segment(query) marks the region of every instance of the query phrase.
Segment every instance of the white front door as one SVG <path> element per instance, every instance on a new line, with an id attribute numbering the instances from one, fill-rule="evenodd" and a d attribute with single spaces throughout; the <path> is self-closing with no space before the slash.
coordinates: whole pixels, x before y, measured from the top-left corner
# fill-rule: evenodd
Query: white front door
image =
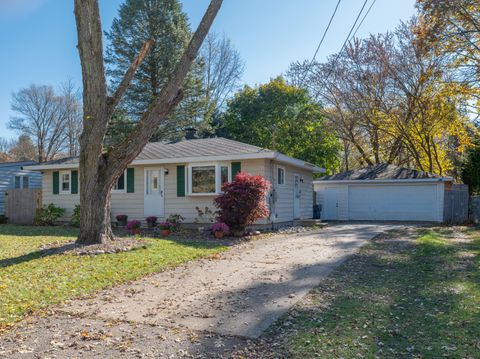
<path id="1" fill-rule="evenodd" d="M 149 168 L 145 170 L 145 182 L 144 205 L 144 213 L 145 217 L 151 216 L 164 217 L 164 173 L 163 168 Z"/>
<path id="2" fill-rule="evenodd" d="M 300 217 L 300 202 L 301 196 L 300 181 L 300 177 L 298 174 L 294 174 L 294 219 L 299 219 Z"/>
<path id="3" fill-rule="evenodd" d="M 338 192 L 339 192 L 337 187 L 327 187 L 324 191 L 324 207 L 322 210 L 323 214 L 322 215 L 322 219 L 329 220 L 338 220 Z"/>

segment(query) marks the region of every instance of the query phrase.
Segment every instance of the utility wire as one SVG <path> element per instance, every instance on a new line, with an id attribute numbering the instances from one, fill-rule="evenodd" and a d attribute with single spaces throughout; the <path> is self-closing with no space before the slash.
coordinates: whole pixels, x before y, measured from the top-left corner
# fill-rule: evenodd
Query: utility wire
<path id="1" fill-rule="evenodd" d="M 337 57 L 342 53 L 345 47 L 350 39 L 350 37 L 355 28 L 358 21 L 368 1 L 369 0 L 365 0 L 356 18 L 354 23 L 351 28 L 343 44 L 341 49 L 338 54 Z"/>
<path id="2" fill-rule="evenodd" d="M 315 60 L 315 59 L 328 32 L 340 4 L 342 0 L 338 0 L 333 13 L 331 16 L 327 26 L 325 29 L 321 39 L 311 60 L 304 72 L 304 74 L 301 82 L 303 83 L 303 82 Z"/>
<path id="3" fill-rule="evenodd" d="M 358 21 L 359 20 L 368 1 L 369 0 L 365 0 L 352 26 L 351 27 L 349 32 L 340 50 L 335 56 L 333 63 L 335 64 L 343 51 L 350 38 L 350 37 L 356 26 Z M 305 77 L 307 76 L 309 71 L 311 70 L 311 66 L 308 66 L 308 67 L 304 74 L 302 81 L 303 82 Z M 333 70 L 332 68 L 328 73 L 324 80 L 324 82 L 326 82 L 330 76 Z"/>
<path id="4" fill-rule="evenodd" d="M 356 35 L 359 29 L 362 25 L 366 17 L 367 17 L 377 0 L 373 0 L 372 4 L 370 6 L 367 10 L 367 11 L 360 22 L 352 36 L 353 39 Z"/>

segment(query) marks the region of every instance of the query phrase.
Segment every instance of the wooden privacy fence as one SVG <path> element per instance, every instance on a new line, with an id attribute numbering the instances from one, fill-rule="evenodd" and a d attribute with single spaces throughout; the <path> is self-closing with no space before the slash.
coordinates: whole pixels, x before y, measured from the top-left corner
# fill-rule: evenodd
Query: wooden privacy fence
<path id="1" fill-rule="evenodd" d="M 41 189 L 11 189 L 6 191 L 5 199 L 6 209 L 6 214 L 9 223 L 20 224 L 33 224 L 35 216 L 36 210 L 41 207 L 42 204 Z"/>
<path id="2" fill-rule="evenodd" d="M 444 202 L 444 222 L 451 224 L 462 224 L 468 222 L 469 196 L 469 191 L 467 185 L 458 184 L 454 184 L 451 188 L 445 191 Z"/>

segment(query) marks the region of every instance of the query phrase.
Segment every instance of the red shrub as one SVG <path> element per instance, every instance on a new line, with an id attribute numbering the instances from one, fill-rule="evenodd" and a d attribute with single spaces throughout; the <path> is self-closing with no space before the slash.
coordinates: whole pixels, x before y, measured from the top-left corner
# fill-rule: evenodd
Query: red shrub
<path id="1" fill-rule="evenodd" d="M 223 194 L 219 195 L 215 200 L 215 205 L 219 210 L 218 221 L 226 223 L 232 230 L 242 230 L 246 227 L 254 223 L 258 220 L 269 216 L 269 210 L 266 200 L 266 196 L 270 188 L 270 182 L 266 180 L 263 176 L 254 176 L 247 173 L 238 173 L 235 177 L 233 182 L 225 183 L 222 188 Z"/>

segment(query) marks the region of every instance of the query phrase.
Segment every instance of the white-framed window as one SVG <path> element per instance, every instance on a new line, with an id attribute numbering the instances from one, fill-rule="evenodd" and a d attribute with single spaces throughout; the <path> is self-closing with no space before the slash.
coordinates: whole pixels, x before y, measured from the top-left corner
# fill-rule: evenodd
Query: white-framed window
<path id="1" fill-rule="evenodd" d="M 188 190 L 189 195 L 215 195 L 221 193 L 221 189 L 224 183 L 231 181 L 231 163 L 222 163 L 214 162 L 212 163 L 206 163 L 190 164 L 188 167 Z"/>
<path id="2" fill-rule="evenodd" d="M 14 176 L 14 188 L 19 189 L 28 189 L 29 187 L 29 176 L 27 175 L 18 175 Z"/>
<path id="3" fill-rule="evenodd" d="M 280 185 L 285 185 L 285 176 L 286 170 L 285 172 L 285 167 L 279 166 L 277 166 L 277 184 Z"/>
<path id="4" fill-rule="evenodd" d="M 127 177 L 126 175 L 126 171 L 120 176 L 115 183 L 112 191 L 114 192 L 121 193 L 125 193 L 126 191 L 127 185 L 126 181 Z"/>
<path id="5" fill-rule="evenodd" d="M 60 193 L 67 194 L 67 193 L 70 194 L 71 192 L 71 172 L 69 171 L 63 171 L 59 173 L 60 177 Z"/>

